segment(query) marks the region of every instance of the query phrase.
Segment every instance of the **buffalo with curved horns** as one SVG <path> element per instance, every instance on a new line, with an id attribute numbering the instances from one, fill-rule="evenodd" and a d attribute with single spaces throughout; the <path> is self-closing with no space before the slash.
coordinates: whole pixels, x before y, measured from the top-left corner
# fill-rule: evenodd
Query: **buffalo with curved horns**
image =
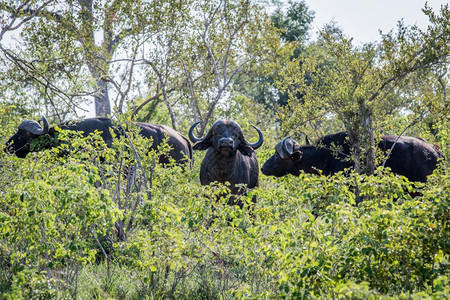
<path id="1" fill-rule="evenodd" d="M 342 171 L 347 168 L 353 167 L 353 163 L 349 160 L 350 154 L 350 147 L 348 143 L 346 131 L 338 133 L 327 135 L 318 140 L 315 146 L 311 145 L 300 146 L 298 143 L 289 137 L 285 138 L 275 146 L 276 153 L 266 161 L 262 168 L 262 174 L 280 177 L 289 174 L 298 176 L 302 170 L 307 173 L 317 174 L 319 169 L 325 175 L 330 175 Z M 383 136 L 376 146 L 387 155 L 392 147 L 392 149 L 386 161 L 385 166 L 390 168 L 395 173 L 407 177 L 409 181 L 413 181 L 426 182 L 427 176 L 431 174 L 436 167 L 439 160 L 444 158 L 444 154 L 435 146 L 428 143 L 424 140 L 419 138 L 404 136 Z"/>
<path id="2" fill-rule="evenodd" d="M 201 138 L 195 137 L 193 133 L 194 128 L 201 122 L 194 123 L 189 130 L 189 138 L 194 143 L 193 150 L 207 150 L 206 154 L 201 164 L 200 175 L 200 180 L 202 185 L 208 185 L 214 182 L 218 182 L 222 183 L 229 182 L 231 186 L 231 193 L 235 195 L 243 194 L 246 192 L 237 186 L 239 184 L 246 184 L 248 189 L 259 186 L 259 172 L 258 163 L 255 150 L 259 148 L 263 143 L 264 139 L 261 131 L 257 127 L 252 125 L 256 130 L 259 136 L 258 141 L 252 144 L 245 139 L 244 134 L 240 126 L 237 122 L 230 120 L 219 120 L 212 125 L 205 137 Z M 242 203 L 233 198 L 229 204 L 236 204 L 242 207 Z"/>
<path id="3" fill-rule="evenodd" d="M 173 129 L 165 125 L 137 122 L 136 124 L 140 129 L 140 134 L 145 137 L 154 139 L 151 149 L 156 149 L 167 137 L 167 142 L 171 149 L 168 155 L 180 164 L 192 163 L 192 148 L 190 142 L 182 135 Z M 42 119 L 37 122 L 33 120 L 24 120 L 18 127 L 18 131 L 7 141 L 5 150 L 7 153 L 14 154 L 18 157 L 25 158 L 31 150 L 30 145 L 32 141 L 46 135 L 55 136 L 56 131 L 54 127 L 50 127 L 46 118 L 42 115 Z M 110 132 L 112 128 L 116 135 L 121 136 L 121 131 L 114 125 L 112 120 L 108 118 L 89 118 L 79 121 L 71 121 L 62 123 L 58 127 L 64 130 L 81 131 L 85 137 L 96 130 L 101 132 L 101 136 L 107 145 L 111 147 L 113 138 Z M 169 157 L 163 155 L 159 159 L 159 163 L 169 163 Z M 43 148 L 50 148 L 52 145 L 44 143 Z M 42 121 L 42 125 L 38 124 Z"/>

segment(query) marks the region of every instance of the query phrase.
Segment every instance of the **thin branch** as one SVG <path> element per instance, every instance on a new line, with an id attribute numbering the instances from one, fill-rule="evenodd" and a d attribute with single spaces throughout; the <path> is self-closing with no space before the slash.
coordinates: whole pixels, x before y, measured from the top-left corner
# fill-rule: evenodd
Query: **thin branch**
<path id="1" fill-rule="evenodd" d="M 233 32 L 231 32 L 231 28 L 229 26 L 230 37 L 228 41 L 227 50 L 224 58 L 224 62 L 223 65 L 224 65 L 223 69 L 223 73 L 224 87 L 227 83 L 226 82 L 226 77 L 227 77 L 226 73 L 227 69 L 227 64 L 234 38 L 236 35 L 242 28 L 245 25 L 249 22 L 246 15 L 246 19 L 237 26 Z"/>
<path id="2" fill-rule="evenodd" d="M 380 87 L 377 92 L 372 95 L 369 100 L 370 101 L 374 100 L 385 87 L 394 81 L 399 81 L 405 78 L 411 73 L 434 65 L 439 63 L 440 61 L 449 56 L 449 54 L 445 54 L 438 57 L 431 62 L 422 64 L 418 63 L 410 67 L 403 70 L 398 74 L 392 76 L 382 83 Z M 416 59 L 423 53 L 424 53 L 429 46 L 429 43 L 425 43 L 425 46 L 424 46 L 414 54 L 412 58 L 408 61 L 408 65 Z M 439 39 L 444 35 L 439 35 L 433 39 L 437 40 Z"/>
<path id="3" fill-rule="evenodd" d="M 125 137 L 127 138 L 133 151 L 135 157 L 137 161 L 138 165 L 141 170 L 142 174 L 144 178 L 144 185 L 147 193 L 148 199 L 151 199 L 151 192 L 148 187 L 146 174 L 141 162 L 140 157 L 130 137 L 123 127 L 122 124 L 119 114 L 117 114 L 118 122 L 120 128 Z"/>
<path id="4" fill-rule="evenodd" d="M 59 88 L 52 83 L 52 81 L 42 74 L 35 74 L 31 71 L 37 71 L 33 64 L 25 61 L 16 56 L 13 52 L 7 49 L 3 48 L 0 43 L 0 50 L 5 53 L 5 57 L 20 69 L 24 74 L 28 75 L 39 84 L 49 89 L 54 92 L 58 95 L 62 95 L 70 100 L 74 96 L 91 96 L 96 92 L 90 92 L 74 94 L 69 94 Z"/>
<path id="5" fill-rule="evenodd" d="M 416 118 L 407 126 L 403 129 L 403 130 L 397 137 L 386 156 L 386 158 L 383 163 L 381 167 L 385 167 L 385 165 L 391 154 L 398 141 L 403 135 L 406 131 L 408 129 L 418 122 L 419 120 L 423 118 L 423 115 L 421 115 Z"/>
<path id="6" fill-rule="evenodd" d="M 444 73 L 438 76 L 438 81 L 441 85 L 443 90 L 443 102 L 447 104 L 446 98 L 447 98 L 446 84 L 444 83 L 443 78 L 447 73 L 447 71 L 444 72 Z"/>
<path id="7" fill-rule="evenodd" d="M 220 88 L 220 81 L 218 68 L 216 60 L 209 43 L 206 38 L 206 35 L 213 21 L 215 16 L 221 7 L 222 1 L 221 1 L 212 14 L 209 20 L 205 25 L 205 29 L 201 35 L 202 40 L 206 48 L 211 59 L 213 65 L 214 75 L 215 76 L 218 87 Z"/>
<path id="8" fill-rule="evenodd" d="M 111 54 L 113 53 L 113 49 L 127 36 L 129 35 L 127 34 L 132 32 L 132 28 L 127 28 L 125 29 L 124 29 L 113 38 L 108 44 L 106 48 L 108 53 Z"/>
<path id="9" fill-rule="evenodd" d="M 162 95 L 162 93 L 158 93 L 158 94 L 152 96 L 148 98 L 138 107 L 134 110 L 132 114 L 132 118 L 136 116 L 141 109 L 146 105 L 153 100 L 160 98 Z M 174 91 L 179 88 L 178 87 L 174 87 L 166 91 L 169 92 L 169 93 Z"/>
<path id="10" fill-rule="evenodd" d="M 201 112 L 197 102 L 195 100 L 193 84 L 191 76 L 187 69 L 185 62 L 183 62 L 183 68 L 187 82 L 187 84 L 191 100 L 191 102 L 194 112 L 194 120 L 201 120 L 202 118 Z"/>
<path id="11" fill-rule="evenodd" d="M 52 2 L 56 1 L 54 0 L 49 0 L 45 2 L 44 2 L 41 6 L 34 10 L 26 9 L 22 11 L 30 14 L 21 20 L 17 25 L 13 26 L 18 17 L 19 13 L 23 7 L 24 7 L 31 1 L 26 1 L 15 10 L 11 16 L 12 20 L 9 24 L 10 25 L 5 26 L 0 33 L 0 40 L 2 39 L 5 32 L 9 31 L 13 31 L 19 28 L 26 22 L 33 18 L 39 13 L 48 5 Z M 11 6 L 6 8 L 8 8 L 12 10 Z"/>
<path id="12" fill-rule="evenodd" d="M 120 91 L 119 92 L 121 96 L 121 97 L 118 108 L 121 112 L 126 95 L 128 95 L 128 94 L 131 89 L 132 81 L 133 77 L 134 63 L 134 59 L 136 58 L 139 45 L 137 45 L 134 50 L 133 53 L 133 59 L 131 60 L 131 64 L 128 78 L 127 87 L 124 92 Z"/>

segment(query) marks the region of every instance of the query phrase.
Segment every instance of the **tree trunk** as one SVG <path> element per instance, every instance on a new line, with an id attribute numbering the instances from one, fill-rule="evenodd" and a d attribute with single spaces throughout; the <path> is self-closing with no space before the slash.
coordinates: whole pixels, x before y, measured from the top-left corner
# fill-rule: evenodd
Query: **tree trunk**
<path id="1" fill-rule="evenodd" d="M 359 141 L 360 143 L 360 148 L 364 149 L 364 165 L 361 170 L 363 174 L 364 173 L 369 175 L 374 173 L 375 167 L 375 152 L 374 137 L 372 119 L 371 117 L 372 115 L 371 111 L 366 102 L 363 98 L 358 98 L 359 113 L 357 122 L 360 129 Z"/>
<path id="2" fill-rule="evenodd" d="M 354 169 L 356 173 L 361 173 L 361 154 L 360 137 L 359 126 L 350 126 L 349 131 L 348 129 L 349 142 L 352 155 L 351 159 L 353 160 L 354 164 Z"/>
<path id="3" fill-rule="evenodd" d="M 347 125 L 348 134 L 350 147 L 352 156 L 351 158 L 354 163 L 354 169 L 355 173 L 362 174 L 361 161 L 361 156 L 360 133 L 360 128 L 357 121 L 358 119 L 351 121 L 350 117 L 347 121 L 349 125 Z M 357 204 L 363 200 L 360 194 L 359 182 L 355 176 L 355 188 L 354 192 L 355 198 L 355 203 Z"/>
<path id="4" fill-rule="evenodd" d="M 175 115 L 171 106 L 169 102 L 165 87 L 165 81 L 164 83 L 161 79 L 162 87 L 162 91 L 164 100 L 169 112 L 169 114 L 172 124 L 173 129 L 177 130 L 176 121 Z"/>
<path id="5" fill-rule="evenodd" d="M 94 96 L 95 102 L 95 109 L 96 117 L 106 117 L 111 115 L 111 110 L 110 101 L 109 97 L 107 84 L 104 80 L 98 79 L 97 78 L 97 83 L 99 91 L 98 95 Z"/>
<path id="6" fill-rule="evenodd" d="M 366 166 L 367 174 L 373 174 L 375 170 L 375 145 L 374 134 L 373 130 L 371 114 L 369 110 L 367 108 L 364 123 L 365 127 L 367 131 L 367 145 L 368 147 L 366 157 Z"/>

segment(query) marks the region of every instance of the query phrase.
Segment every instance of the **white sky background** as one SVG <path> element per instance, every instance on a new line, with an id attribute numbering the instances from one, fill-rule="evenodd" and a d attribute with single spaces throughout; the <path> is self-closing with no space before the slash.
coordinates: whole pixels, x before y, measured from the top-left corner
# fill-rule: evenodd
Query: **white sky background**
<path id="1" fill-rule="evenodd" d="M 396 29 L 398 21 L 403 19 L 405 25 L 416 25 L 425 30 L 429 22 L 422 10 L 426 2 L 437 13 L 441 6 L 447 4 L 449 0 L 353 0 L 305 0 L 309 10 L 314 11 L 314 19 L 310 30 L 311 38 L 315 39 L 318 31 L 326 24 L 333 21 L 341 28 L 346 36 L 354 38 L 354 44 L 356 45 L 380 40 L 379 30 L 386 33 L 393 29 Z M 90 112 L 84 115 L 91 117 L 95 114 L 92 103 L 89 108 Z M 1 43 L 9 44 L 11 37 L 6 35 Z M 286 3 L 289 0 L 281 0 Z"/>
<path id="2" fill-rule="evenodd" d="M 436 0 L 337 0 L 305 0 L 308 8 L 316 13 L 312 25 L 311 34 L 314 39 L 318 30 L 331 21 L 334 20 L 343 31 L 344 35 L 354 38 L 354 43 L 356 44 L 372 42 L 380 40 L 379 29 L 384 33 L 388 33 L 391 29 L 396 29 L 398 20 L 403 19 L 405 25 L 418 25 L 421 29 L 425 29 L 429 23 L 427 16 L 421 11 L 427 1 L 434 12 L 438 12 L 441 6 L 448 3 L 450 1 Z"/>
<path id="3" fill-rule="evenodd" d="M 380 40 L 379 29 L 384 33 L 388 33 L 392 29 L 396 29 L 398 21 L 403 19 L 405 25 L 417 25 L 424 30 L 429 23 L 427 16 L 421 11 L 426 2 L 435 12 L 439 11 L 440 7 L 449 2 L 444 0 L 339 0 L 305 0 L 306 3 L 310 10 L 315 12 L 314 18 L 310 31 L 312 39 L 315 39 L 317 33 L 323 26 L 331 21 L 335 21 L 342 30 L 345 35 L 354 38 L 354 44 L 356 45 Z M 91 118 L 96 114 L 92 103 L 89 108 L 90 112 L 84 115 Z"/>

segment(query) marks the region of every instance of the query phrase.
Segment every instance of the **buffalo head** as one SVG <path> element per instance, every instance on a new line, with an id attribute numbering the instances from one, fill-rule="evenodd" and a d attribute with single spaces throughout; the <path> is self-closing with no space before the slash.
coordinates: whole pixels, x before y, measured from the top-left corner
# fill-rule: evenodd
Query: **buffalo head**
<path id="1" fill-rule="evenodd" d="M 262 167 L 261 170 L 264 175 L 271 176 L 281 177 L 287 174 L 292 174 L 298 176 L 300 172 L 298 165 L 302 158 L 303 154 L 298 143 L 289 137 L 287 137 L 275 145 L 275 154 L 266 161 Z"/>
<path id="2" fill-rule="evenodd" d="M 258 141 L 252 144 L 247 141 L 239 124 L 234 121 L 226 120 L 219 120 L 212 125 L 212 126 L 204 138 L 196 138 L 193 133 L 194 128 L 201 122 L 194 123 L 189 130 L 189 138 L 194 144 L 193 150 L 205 150 L 211 147 L 213 149 L 225 156 L 230 156 L 235 155 L 237 151 L 247 156 L 251 156 L 254 150 L 258 149 L 263 144 L 263 134 L 257 127 L 252 125 L 258 133 L 259 137 Z"/>
<path id="3" fill-rule="evenodd" d="M 6 146 L 5 151 L 10 154 L 14 154 L 20 158 L 24 158 L 30 151 L 30 144 L 34 139 L 39 137 L 49 132 L 49 125 L 47 120 L 43 115 L 41 120 L 43 124 L 43 127 L 37 122 L 33 120 L 26 120 L 21 123 L 18 127 L 18 131 L 6 142 Z"/>

